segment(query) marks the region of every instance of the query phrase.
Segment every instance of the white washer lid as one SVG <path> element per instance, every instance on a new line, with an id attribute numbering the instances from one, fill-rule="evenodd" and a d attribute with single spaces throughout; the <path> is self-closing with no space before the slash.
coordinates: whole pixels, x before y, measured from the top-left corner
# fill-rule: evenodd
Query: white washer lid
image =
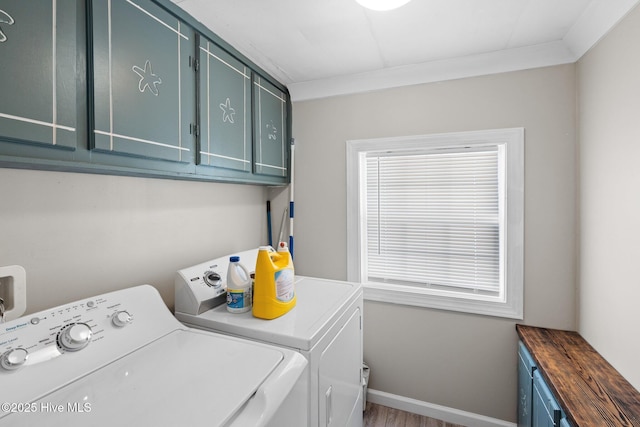
<path id="1" fill-rule="evenodd" d="M 283 316 L 270 320 L 259 319 L 252 316 L 251 312 L 241 313 L 231 313 L 226 310 L 226 305 L 221 305 L 196 316 L 184 315 L 180 313 L 175 313 L 179 320 L 200 327 L 274 344 L 302 350 L 310 350 L 330 328 L 348 305 L 362 293 L 362 284 L 301 276 L 296 276 L 295 287 L 297 299 L 296 306 Z"/>
<path id="2" fill-rule="evenodd" d="M 0 421 L 20 425 L 110 426 L 114 424 L 131 425 L 213 425 L 222 425 L 233 417 L 258 388 L 286 357 L 282 350 L 215 334 L 195 331 L 176 331 L 104 367 L 37 401 L 34 413 L 12 413 Z M 86 412 L 73 411 L 75 407 Z"/>

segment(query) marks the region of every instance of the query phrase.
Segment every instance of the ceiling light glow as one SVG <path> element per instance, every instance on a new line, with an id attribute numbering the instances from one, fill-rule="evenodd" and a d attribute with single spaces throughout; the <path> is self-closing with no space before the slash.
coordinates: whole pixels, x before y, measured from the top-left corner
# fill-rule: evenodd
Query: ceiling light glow
<path id="1" fill-rule="evenodd" d="M 356 0 L 360 5 L 364 7 L 372 10 L 381 11 L 385 11 L 395 9 L 400 7 L 404 5 L 411 0 Z"/>

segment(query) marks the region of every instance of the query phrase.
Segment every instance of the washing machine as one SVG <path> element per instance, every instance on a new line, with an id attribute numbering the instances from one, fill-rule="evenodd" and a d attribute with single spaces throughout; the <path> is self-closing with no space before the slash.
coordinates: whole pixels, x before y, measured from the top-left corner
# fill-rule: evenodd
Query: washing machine
<path id="1" fill-rule="evenodd" d="M 362 380 L 363 345 L 362 338 L 363 293 L 361 284 L 295 275 L 296 306 L 283 316 L 270 320 L 256 318 L 249 312 L 239 314 L 228 312 L 221 296 L 224 292 L 227 269 L 231 255 L 238 255 L 241 262 L 252 272 L 255 268 L 258 249 L 252 249 L 208 261 L 177 272 L 175 283 L 175 317 L 188 326 L 217 332 L 296 351 L 308 360 L 309 368 L 307 374 L 308 421 L 305 425 L 313 427 L 322 426 L 362 426 L 363 391 Z"/>
<path id="2" fill-rule="evenodd" d="M 117 425 L 140 426 L 224 426 L 243 427 L 266 426 L 276 427 L 305 425 L 307 418 L 305 393 L 308 361 L 298 353 L 282 348 L 186 327 L 176 320 L 153 287 L 144 285 L 73 302 L 0 324 L 0 426 L 108 426 Z"/>

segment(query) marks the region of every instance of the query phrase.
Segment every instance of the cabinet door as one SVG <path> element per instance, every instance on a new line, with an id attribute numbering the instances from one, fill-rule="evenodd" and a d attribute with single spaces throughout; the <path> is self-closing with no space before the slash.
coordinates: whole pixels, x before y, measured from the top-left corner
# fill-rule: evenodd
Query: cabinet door
<path id="1" fill-rule="evenodd" d="M 289 147 L 287 136 L 287 103 L 285 94 L 267 81 L 258 76 L 254 80 L 254 97 L 255 109 L 254 113 L 255 129 L 255 174 L 283 178 L 283 182 L 287 177 L 287 167 Z"/>
<path id="2" fill-rule="evenodd" d="M 93 99 L 93 136 L 92 149 L 97 151 L 178 162 L 190 162 L 194 161 L 193 148 L 193 139 L 190 135 L 189 124 L 194 120 L 192 113 L 195 104 L 194 79 L 190 66 L 189 56 L 193 54 L 193 33 L 189 27 L 150 0 L 91 0 L 93 42 L 92 47 Z"/>
<path id="3" fill-rule="evenodd" d="M 537 369 L 534 373 L 533 382 L 534 386 L 533 399 L 533 427 L 554 427 L 559 426 L 562 415 L 561 409 L 547 385 Z"/>
<path id="4" fill-rule="evenodd" d="M 362 401 L 358 399 L 362 391 L 362 361 L 361 310 L 357 308 L 335 337 L 322 352 L 320 358 L 318 378 L 319 378 L 318 409 L 319 426 L 346 426 L 355 404 L 361 413 Z"/>
<path id="5" fill-rule="evenodd" d="M 0 5 L 0 92 L 2 96 L 0 107 L 0 139 L 21 144 L 31 144 L 74 151 L 77 145 L 76 111 L 76 0 L 39 1 L 1 0 Z"/>
<path id="6" fill-rule="evenodd" d="M 200 113 L 200 130 L 198 156 L 198 164 L 248 174 L 252 173 L 251 81 L 251 72 L 245 65 L 202 36 L 199 43 L 200 63 L 199 103 Z M 215 174 L 216 170 L 211 169 L 211 173 Z M 217 174 L 224 174 L 222 170 Z"/>
<path id="7" fill-rule="evenodd" d="M 518 427 L 531 427 L 532 423 L 532 404 L 533 382 L 533 373 L 535 369 L 535 364 L 530 354 L 522 342 L 519 342 L 518 357 Z"/>

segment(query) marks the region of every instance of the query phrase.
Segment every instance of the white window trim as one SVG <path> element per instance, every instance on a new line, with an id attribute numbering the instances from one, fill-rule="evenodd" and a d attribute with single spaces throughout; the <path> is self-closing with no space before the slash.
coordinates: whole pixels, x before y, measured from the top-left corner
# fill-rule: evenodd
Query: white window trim
<path id="1" fill-rule="evenodd" d="M 375 283 L 363 283 L 365 299 L 375 301 L 472 313 L 517 319 L 523 319 L 524 255 L 524 128 L 503 129 L 437 134 L 414 136 L 346 141 L 347 175 L 347 275 L 349 281 L 361 282 L 363 276 L 361 250 L 364 244 L 365 228 L 364 214 L 361 208 L 361 201 L 365 199 L 365 189 L 361 184 L 365 177 L 364 161 L 367 152 L 400 149 L 408 151 L 425 148 L 446 148 L 491 145 L 500 145 L 505 151 L 505 163 L 507 179 L 506 200 L 506 238 L 505 245 L 506 267 L 505 277 L 506 283 L 504 295 L 500 301 L 462 298 L 454 296 L 433 295 L 424 290 L 409 286 Z"/>

